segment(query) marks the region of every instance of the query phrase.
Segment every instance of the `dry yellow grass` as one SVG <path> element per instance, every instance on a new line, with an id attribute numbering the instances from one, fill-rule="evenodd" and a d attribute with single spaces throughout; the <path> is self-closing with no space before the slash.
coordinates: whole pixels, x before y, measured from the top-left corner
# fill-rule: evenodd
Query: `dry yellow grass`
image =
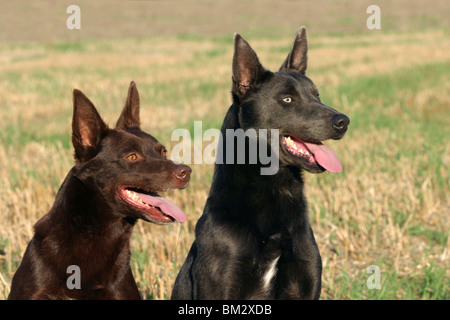
<path id="1" fill-rule="evenodd" d="M 0 67 L 8 79 L 0 83 L 0 126 L 2 130 L 0 149 L 0 266 L 0 298 L 7 298 L 11 278 L 33 233 L 33 224 L 50 209 L 59 185 L 73 164 L 72 150 L 67 148 L 70 132 L 72 88 L 80 88 L 89 96 L 107 121 L 113 125 L 123 104 L 129 81 L 135 80 L 141 93 L 143 129 L 158 136 L 166 146 L 171 146 L 170 134 L 174 128 L 191 126 L 194 120 L 203 120 L 212 125 L 221 121 L 230 103 L 230 77 L 232 45 L 223 42 L 156 38 L 149 42 L 129 40 L 110 42 L 89 42 L 84 49 L 57 50 L 38 44 L 32 48 L 16 48 L 0 51 Z M 373 127 L 350 129 L 348 136 L 341 141 L 329 143 L 339 156 L 344 167 L 344 174 L 305 175 L 312 225 L 324 261 L 322 299 L 349 298 L 347 284 L 362 278 L 368 265 L 379 264 L 383 272 L 409 278 L 422 277 L 424 268 L 434 266 L 447 269 L 449 260 L 449 244 L 448 239 L 450 203 L 448 186 L 450 153 L 448 141 L 437 147 L 443 164 L 438 175 L 435 170 L 424 171 L 424 166 L 433 161 L 431 154 L 418 152 L 413 156 L 403 155 L 401 149 L 420 150 L 423 138 L 416 135 L 406 137 L 386 128 Z M 325 87 L 331 100 L 325 102 L 350 115 L 379 103 L 370 99 L 356 101 L 337 91 L 338 87 L 355 78 L 393 73 L 403 68 L 411 68 L 431 63 L 449 63 L 448 51 L 450 40 L 443 31 L 428 31 L 420 33 L 392 34 L 385 36 L 357 35 L 348 39 L 322 36 L 311 39 L 310 62 L 310 75 L 320 89 Z M 189 220 L 182 225 L 162 227 L 140 221 L 136 226 L 131 245 L 133 252 L 132 268 L 144 298 L 167 299 L 170 295 L 173 282 L 194 238 L 195 223 L 200 216 L 209 190 L 213 166 L 192 164 L 193 174 L 189 189 L 169 192 L 167 196 L 185 210 Z M 448 124 L 449 77 L 438 86 L 412 91 L 398 92 L 399 97 L 407 95 L 414 112 L 426 113 L 431 102 L 442 108 L 443 122 Z M 274 71 L 288 53 L 278 50 L 291 44 L 291 34 L 282 39 L 272 40 L 248 39 L 259 55 L 264 65 Z M 377 111 L 400 120 L 411 120 L 398 105 L 381 106 Z M 411 235 L 414 225 L 444 236 L 431 242 L 425 233 Z M 442 177 L 443 184 L 438 186 L 438 176 Z M 390 286 L 383 277 L 383 286 Z M 401 288 L 395 297 L 402 297 Z M 347 275 L 351 280 L 341 281 Z"/>

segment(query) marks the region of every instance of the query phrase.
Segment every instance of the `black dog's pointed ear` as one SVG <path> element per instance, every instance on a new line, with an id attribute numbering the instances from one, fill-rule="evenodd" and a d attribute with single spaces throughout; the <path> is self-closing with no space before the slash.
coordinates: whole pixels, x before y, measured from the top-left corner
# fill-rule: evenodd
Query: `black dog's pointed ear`
<path id="1" fill-rule="evenodd" d="M 140 128 L 140 100 L 138 91 L 135 83 L 132 81 L 130 84 L 128 91 L 128 94 L 125 105 L 119 118 L 116 125 L 116 129 L 125 129 L 133 127 Z"/>
<path id="2" fill-rule="evenodd" d="M 245 40 L 237 33 L 234 34 L 234 52 L 232 70 L 233 92 L 239 96 L 245 95 L 249 89 L 254 88 L 261 79 L 263 75 L 267 70 L 262 66 L 255 52 Z"/>
<path id="3" fill-rule="evenodd" d="M 308 45 L 307 40 L 306 29 L 303 25 L 297 32 L 292 48 L 283 64 L 280 69 L 280 71 L 285 70 L 293 70 L 298 72 L 302 74 L 305 74 L 307 67 L 307 57 Z"/>
<path id="4" fill-rule="evenodd" d="M 75 89 L 73 92 L 73 105 L 72 136 L 72 141 L 75 151 L 75 159 L 77 163 L 87 161 L 96 155 L 101 141 L 109 129 L 102 119 L 91 101 L 79 90 Z"/>

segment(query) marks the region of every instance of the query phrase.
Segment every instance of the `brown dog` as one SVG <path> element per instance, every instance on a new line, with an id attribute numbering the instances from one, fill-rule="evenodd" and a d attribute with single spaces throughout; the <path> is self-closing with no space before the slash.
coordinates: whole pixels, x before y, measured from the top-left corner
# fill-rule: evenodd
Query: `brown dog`
<path id="1" fill-rule="evenodd" d="M 177 188 L 185 188 L 189 182 L 191 170 L 188 166 L 178 164 L 166 159 L 166 149 L 154 137 L 140 130 L 139 109 L 139 96 L 136 86 L 133 81 L 130 85 L 125 106 L 119 118 L 115 129 L 109 129 L 87 97 L 80 90 L 74 90 L 74 105 L 72 142 L 74 147 L 76 164 L 67 175 L 57 195 L 52 209 L 36 223 L 34 236 L 28 246 L 22 262 L 13 279 L 9 299 L 140 299 L 140 295 L 129 265 L 130 255 L 130 238 L 134 224 L 139 219 L 159 224 L 167 224 L 174 221 L 185 222 L 186 216 L 175 204 L 160 196 L 156 192 Z"/>

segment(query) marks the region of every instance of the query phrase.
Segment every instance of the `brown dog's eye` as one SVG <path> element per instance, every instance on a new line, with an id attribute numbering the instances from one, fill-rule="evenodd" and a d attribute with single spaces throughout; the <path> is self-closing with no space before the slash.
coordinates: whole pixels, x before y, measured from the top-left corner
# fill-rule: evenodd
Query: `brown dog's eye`
<path id="1" fill-rule="evenodd" d="M 161 156 L 164 158 L 166 158 L 166 155 L 167 151 L 166 150 L 162 150 L 161 152 Z"/>
<path id="2" fill-rule="evenodd" d="M 127 156 L 126 159 L 132 161 L 138 160 L 137 159 L 137 155 L 135 154 L 131 154 Z"/>

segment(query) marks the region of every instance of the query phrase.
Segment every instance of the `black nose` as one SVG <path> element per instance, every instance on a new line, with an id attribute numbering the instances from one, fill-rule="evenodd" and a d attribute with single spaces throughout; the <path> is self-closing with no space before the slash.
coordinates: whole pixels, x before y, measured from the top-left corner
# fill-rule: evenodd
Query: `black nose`
<path id="1" fill-rule="evenodd" d="M 342 114 L 337 114 L 332 117 L 332 124 L 335 130 L 336 130 L 339 132 L 345 132 L 348 128 L 348 126 L 350 122 L 350 120 L 346 115 Z"/>

